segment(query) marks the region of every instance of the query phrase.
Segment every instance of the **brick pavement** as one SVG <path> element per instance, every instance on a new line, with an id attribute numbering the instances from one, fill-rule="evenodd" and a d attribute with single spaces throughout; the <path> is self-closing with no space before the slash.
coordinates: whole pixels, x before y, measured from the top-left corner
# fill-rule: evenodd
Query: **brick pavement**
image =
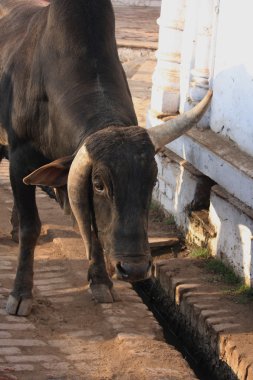
<path id="1" fill-rule="evenodd" d="M 1 211 L 0 226 L 0 379 L 39 380 L 126 379 L 140 380 L 145 379 L 191 379 L 195 378 L 188 366 L 179 353 L 164 343 L 161 328 L 129 284 L 120 282 L 114 284 L 122 301 L 112 304 L 97 304 L 93 301 L 86 281 L 88 262 L 83 257 L 83 247 L 80 238 L 69 226 L 68 217 L 64 216 L 56 203 L 39 191 L 37 199 L 43 224 L 42 236 L 36 249 L 35 260 L 35 274 L 34 305 L 32 313 L 28 318 L 7 315 L 4 308 L 8 294 L 12 286 L 17 262 L 17 244 L 11 241 L 9 234 L 10 226 L 8 222 L 12 201 L 8 176 L 8 163 L 4 160 L 0 166 L 0 207 Z"/>
<path id="2" fill-rule="evenodd" d="M 116 36 L 118 47 L 128 47 L 142 49 L 142 48 L 156 50 L 158 46 L 158 27 L 157 20 L 160 15 L 160 7 L 149 7 L 119 6 L 115 5 L 114 7 L 116 23 Z"/>
<path id="3" fill-rule="evenodd" d="M 156 63 L 155 51 L 158 47 L 158 27 L 157 20 L 160 14 L 160 7 L 154 7 L 114 6 L 116 21 L 116 37 L 120 58 L 127 76 L 133 99 L 134 105 L 138 118 L 139 125 L 144 127 L 146 124 L 146 116 L 151 97 L 152 81 L 152 77 Z"/>

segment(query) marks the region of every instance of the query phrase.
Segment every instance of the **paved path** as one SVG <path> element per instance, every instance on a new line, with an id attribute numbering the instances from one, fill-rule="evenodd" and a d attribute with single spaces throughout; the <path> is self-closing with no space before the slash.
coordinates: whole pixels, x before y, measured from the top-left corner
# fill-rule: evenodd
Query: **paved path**
<path id="1" fill-rule="evenodd" d="M 116 36 L 120 58 L 127 76 L 133 99 L 134 105 L 138 118 L 139 126 L 146 126 L 146 116 L 151 97 L 152 77 L 156 64 L 155 51 L 158 47 L 158 30 L 157 19 L 160 14 L 160 7 L 155 7 L 115 6 L 116 28 Z"/>
<path id="2" fill-rule="evenodd" d="M 122 301 L 112 304 L 98 304 L 93 301 L 86 282 L 88 262 L 84 258 L 82 241 L 72 230 L 68 217 L 64 216 L 55 201 L 51 200 L 39 190 L 37 199 L 43 226 L 42 236 L 36 250 L 34 305 L 32 313 L 28 318 L 11 316 L 7 315 L 4 308 L 8 294 L 12 286 L 17 262 L 17 245 L 11 241 L 9 233 L 10 229 L 9 220 L 12 201 L 8 176 L 8 163 L 4 160 L 0 166 L 0 263 L 0 379 L 37 380 L 80 380 L 84 379 L 91 380 L 122 379 L 130 380 L 159 379 L 190 380 L 195 378 L 182 356 L 174 348 L 164 344 L 161 328 L 128 283 L 114 283 Z"/>
<path id="3" fill-rule="evenodd" d="M 114 6 L 116 21 L 116 35 L 118 46 L 122 47 L 145 48 L 152 49 L 156 50 L 158 45 L 158 29 L 157 20 L 160 15 L 160 7 L 146 7 Z"/>

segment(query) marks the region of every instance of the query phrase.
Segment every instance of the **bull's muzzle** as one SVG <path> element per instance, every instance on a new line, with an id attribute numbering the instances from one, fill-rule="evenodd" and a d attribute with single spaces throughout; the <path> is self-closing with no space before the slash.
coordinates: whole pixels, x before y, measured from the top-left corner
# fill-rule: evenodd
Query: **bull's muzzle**
<path id="1" fill-rule="evenodd" d="M 118 279 L 130 282 L 136 282 L 141 281 L 147 279 L 151 276 L 151 272 L 152 262 L 150 261 L 146 261 L 144 262 L 138 263 L 122 262 L 118 262 L 115 267 L 116 275 Z"/>

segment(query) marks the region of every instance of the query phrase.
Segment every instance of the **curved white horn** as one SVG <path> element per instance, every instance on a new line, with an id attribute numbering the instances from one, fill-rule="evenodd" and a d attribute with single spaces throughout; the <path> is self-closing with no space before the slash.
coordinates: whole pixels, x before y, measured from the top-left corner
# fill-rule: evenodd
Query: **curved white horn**
<path id="1" fill-rule="evenodd" d="M 201 118 L 205 112 L 210 102 L 212 95 L 212 91 L 208 90 L 207 94 L 205 96 L 195 107 L 188 111 L 180 115 L 161 124 L 151 128 L 147 131 L 151 140 L 155 147 L 156 152 L 170 142 L 174 140 L 186 132 L 194 126 Z"/>
<path id="2" fill-rule="evenodd" d="M 92 247 L 91 238 L 91 222 L 89 202 L 89 192 L 90 178 L 92 165 L 91 160 L 89 156 L 85 146 L 83 145 L 78 151 L 73 161 L 69 171 L 68 180 L 68 193 L 70 205 L 73 213 L 75 217 L 78 224 L 79 230 L 83 239 L 86 251 L 87 257 L 90 261 L 91 257 L 91 251 Z"/>

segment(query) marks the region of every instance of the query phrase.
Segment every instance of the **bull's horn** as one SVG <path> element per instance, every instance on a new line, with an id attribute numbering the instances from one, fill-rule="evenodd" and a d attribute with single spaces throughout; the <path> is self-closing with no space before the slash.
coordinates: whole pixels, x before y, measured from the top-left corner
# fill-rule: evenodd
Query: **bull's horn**
<path id="1" fill-rule="evenodd" d="M 85 146 L 83 145 L 78 151 L 73 161 L 69 171 L 68 180 L 68 193 L 70 205 L 75 218 L 78 224 L 79 230 L 83 239 L 86 250 L 87 258 L 91 260 L 91 223 L 89 201 L 89 195 L 90 177 L 92 164 Z"/>
<path id="2" fill-rule="evenodd" d="M 194 126 L 201 118 L 205 112 L 210 102 L 212 95 L 212 91 L 208 90 L 207 94 L 205 96 L 195 107 L 181 115 L 167 121 L 162 124 L 158 125 L 147 130 L 153 144 L 154 144 L 156 152 L 170 142 L 174 140 L 186 132 Z"/>

